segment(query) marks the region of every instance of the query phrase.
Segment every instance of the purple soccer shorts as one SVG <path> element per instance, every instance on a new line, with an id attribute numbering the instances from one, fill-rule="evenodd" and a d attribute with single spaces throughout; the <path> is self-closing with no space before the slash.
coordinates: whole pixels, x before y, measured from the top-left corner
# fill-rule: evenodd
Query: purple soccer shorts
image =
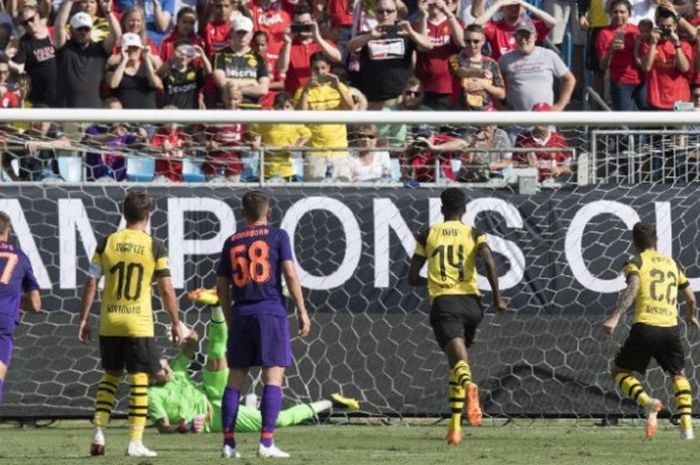
<path id="1" fill-rule="evenodd" d="M 227 358 L 228 366 L 232 368 L 243 368 L 256 366 L 269 367 L 277 366 L 282 367 L 291 367 L 291 346 L 287 316 L 263 315 L 255 315 L 235 316 L 231 324 L 229 331 L 227 346 Z"/>

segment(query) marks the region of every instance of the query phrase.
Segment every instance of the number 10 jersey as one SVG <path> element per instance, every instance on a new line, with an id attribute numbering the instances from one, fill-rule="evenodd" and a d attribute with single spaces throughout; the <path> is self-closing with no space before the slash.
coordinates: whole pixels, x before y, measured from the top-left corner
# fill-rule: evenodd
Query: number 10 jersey
<path id="1" fill-rule="evenodd" d="M 98 280 L 103 274 L 105 279 L 102 295 L 100 318 L 100 336 L 154 337 L 154 325 L 152 307 L 152 295 L 151 288 L 154 278 L 170 276 L 166 247 L 161 242 L 142 231 L 124 229 L 109 235 L 98 244 L 90 268 L 90 275 Z"/>

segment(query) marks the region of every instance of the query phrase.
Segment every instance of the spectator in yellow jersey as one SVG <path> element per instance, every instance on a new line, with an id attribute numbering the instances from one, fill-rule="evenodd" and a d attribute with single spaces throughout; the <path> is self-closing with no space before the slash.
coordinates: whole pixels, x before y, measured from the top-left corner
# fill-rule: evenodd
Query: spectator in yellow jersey
<path id="1" fill-rule="evenodd" d="M 672 383 L 677 414 L 680 419 L 680 438 L 686 440 L 694 439 L 692 420 L 692 396 L 691 387 L 684 369 L 686 355 L 680 339 L 677 302 L 678 292 L 681 291 L 686 301 L 685 321 L 688 327 L 696 329 L 700 327 L 697 317 L 695 296 L 683 269 L 673 259 L 658 252 L 655 224 L 640 222 L 634 225 L 632 232 L 633 241 L 638 253 L 625 263 L 623 270 L 628 285 L 620 296 L 613 313 L 603 324 L 602 328 L 607 334 L 612 334 L 624 313 L 634 303 L 633 323 L 627 339 L 616 355 L 612 368 L 612 374 L 615 384 L 623 395 L 634 399 L 637 404 L 646 411 L 646 437 L 652 439 L 658 428 L 657 414 L 663 407 L 661 400 L 650 397 L 632 372 L 644 374 L 652 357 L 665 372 L 672 376 Z"/>
<path id="2" fill-rule="evenodd" d="M 84 344 L 91 340 L 92 329 L 89 317 L 99 280 L 104 275 L 104 284 L 100 312 L 99 345 L 104 374 L 98 385 L 93 423 L 95 427 L 90 453 L 94 455 L 105 455 L 105 430 L 117 401 L 116 396 L 125 368 L 130 386 L 128 412 L 129 436 L 127 455 L 138 457 L 156 457 L 156 453 L 143 445 L 142 438 L 147 419 L 149 374 L 159 370 L 159 355 L 154 336 L 151 284 L 156 282 L 166 311 L 172 323 L 172 340 L 177 345 L 182 338 L 177 298 L 171 281 L 166 249 L 163 243 L 146 233 L 153 204 L 152 198 L 143 192 L 130 191 L 123 202 L 123 215 L 126 221 L 126 228 L 110 234 L 100 241 L 93 256 L 83 291 L 78 337 Z"/>
<path id="3" fill-rule="evenodd" d="M 463 224 L 461 220 L 465 213 L 466 197 L 464 191 L 458 188 L 448 188 L 441 193 L 442 213 L 445 221 L 432 226 L 419 236 L 409 270 L 408 281 L 413 286 L 427 286 L 431 305 L 430 320 L 438 344 L 445 353 L 450 367 L 449 398 L 452 414 L 447 436 L 447 444 L 454 445 L 461 443 L 461 418 L 464 401 L 467 401 L 467 414 L 471 426 L 479 426 L 482 417 L 477 385 L 473 383 L 467 350 L 474 340 L 477 328 L 483 317 L 483 310 L 480 291 L 477 286 L 476 260 L 479 256 L 484 262 L 486 274 L 493 294 L 493 304 L 498 311 L 506 311 L 506 302 L 500 298 L 496 266 L 484 233 L 471 226 Z M 427 260 L 428 272 L 427 278 L 420 276 L 420 271 Z"/>
<path id="4" fill-rule="evenodd" d="M 327 148 L 332 150 L 311 151 L 306 159 L 304 175 L 304 181 L 317 182 L 322 181 L 327 178 L 346 182 L 350 181 L 350 163 L 347 150 L 347 130 L 344 124 L 316 124 L 308 126 L 311 132 L 310 147 L 323 149 Z M 296 109 L 301 110 L 353 110 L 353 99 L 349 88 L 340 82 L 339 78 L 330 72 L 331 64 L 323 52 L 317 52 L 310 57 L 312 76 L 306 84 L 295 92 Z"/>
<path id="5" fill-rule="evenodd" d="M 260 136 L 260 143 L 266 148 L 264 164 L 264 176 L 266 180 L 273 179 L 277 181 L 293 181 L 294 173 L 292 162 L 293 154 L 289 151 L 305 146 L 311 138 L 311 132 L 305 125 L 301 124 L 278 123 L 272 124 L 258 125 L 251 131 Z M 275 96 L 273 109 L 290 111 L 294 109 L 294 99 L 286 92 L 282 91 Z"/>

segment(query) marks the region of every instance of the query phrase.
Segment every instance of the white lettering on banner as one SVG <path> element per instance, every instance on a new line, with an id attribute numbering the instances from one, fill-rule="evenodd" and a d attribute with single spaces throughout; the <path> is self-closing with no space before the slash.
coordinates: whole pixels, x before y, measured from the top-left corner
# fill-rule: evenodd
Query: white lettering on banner
<path id="1" fill-rule="evenodd" d="M 591 274 L 586 265 L 583 258 L 582 241 L 586 226 L 594 217 L 604 214 L 609 214 L 617 216 L 623 220 L 629 230 L 641 220 L 635 210 L 631 207 L 618 202 L 601 200 L 590 203 L 581 208 L 574 217 L 566 233 L 565 244 L 565 255 L 574 276 L 584 287 L 595 292 L 606 293 L 618 292 L 625 287 L 624 279 L 621 274 L 614 279 L 600 279 Z"/>
<path id="2" fill-rule="evenodd" d="M 505 275 L 499 277 L 499 290 L 506 290 L 518 285 L 524 276 L 525 260 L 524 255 L 519 247 L 513 242 L 491 234 L 486 233 L 487 241 L 492 251 L 505 256 L 512 266 Z M 523 220 L 517 208 L 504 200 L 496 198 L 478 198 L 469 202 L 466 207 L 466 212 L 462 219 L 465 224 L 473 225 L 479 212 L 492 211 L 501 215 L 506 221 L 506 225 L 511 228 L 523 228 Z M 441 222 L 445 219 L 440 211 L 441 207 L 441 202 L 439 198 L 430 198 L 430 225 Z M 480 290 L 491 291 L 490 286 L 486 277 L 477 274 L 477 283 Z"/>
<path id="3" fill-rule="evenodd" d="M 41 289 L 52 289 L 52 284 L 33 237 L 29 225 L 26 220 L 23 209 L 18 199 L 0 199 L 0 211 L 3 211 L 9 215 L 12 225 L 13 234 L 17 237 L 20 246 L 30 260 L 34 273 Z"/>
<path id="4" fill-rule="evenodd" d="M 59 239 L 59 258 L 60 266 L 59 285 L 61 289 L 76 289 L 76 274 L 78 261 L 76 239 L 76 229 L 82 239 L 84 253 L 90 261 L 97 246 L 97 242 L 84 205 L 81 199 L 58 199 Z"/>
<path id="5" fill-rule="evenodd" d="M 341 286 L 354 275 L 360 260 L 362 251 L 362 241 L 360 227 L 351 209 L 339 200 L 326 197 L 308 197 L 295 202 L 287 211 L 283 219 L 281 227 L 286 230 L 290 238 L 292 251 L 294 255 L 294 235 L 300 219 L 306 214 L 314 210 L 323 210 L 335 215 L 342 225 L 346 246 L 343 260 L 338 269 L 329 275 L 325 276 L 314 275 L 301 267 L 295 257 L 295 261 L 300 271 L 300 277 L 302 285 L 307 288 L 317 290 L 327 290 Z"/>
<path id="6" fill-rule="evenodd" d="M 184 198 L 168 198 L 168 238 L 169 264 L 174 288 L 184 288 L 185 264 L 184 255 L 205 255 L 220 254 L 224 241 L 236 231 L 236 218 L 229 205 L 218 199 L 202 197 L 188 197 Z M 185 221 L 184 214 L 188 211 L 201 213 L 206 212 L 214 214 L 217 218 L 220 228 L 216 235 L 208 239 L 196 240 L 185 239 Z"/>
<path id="7" fill-rule="evenodd" d="M 657 240 L 657 250 L 662 253 L 671 257 L 673 257 L 672 237 L 672 224 L 670 202 L 654 202 L 655 209 Z"/>
<path id="8" fill-rule="evenodd" d="M 390 199 L 380 198 L 374 200 L 373 204 L 374 222 L 374 285 L 378 288 L 384 288 L 389 287 L 390 252 L 390 231 L 393 230 L 399 238 L 401 246 L 409 257 L 414 253 L 416 245 L 415 237 L 412 231 L 408 227 L 399 210 Z"/>

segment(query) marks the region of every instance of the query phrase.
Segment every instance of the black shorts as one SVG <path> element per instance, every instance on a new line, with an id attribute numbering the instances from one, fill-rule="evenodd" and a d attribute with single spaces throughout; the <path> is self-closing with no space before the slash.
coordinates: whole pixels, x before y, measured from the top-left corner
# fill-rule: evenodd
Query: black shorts
<path id="1" fill-rule="evenodd" d="M 641 373 L 645 372 L 652 356 L 663 370 L 672 375 L 680 374 L 684 367 L 684 353 L 680 338 L 679 327 L 658 327 L 640 323 L 634 323 L 628 337 L 616 356 L 614 362 L 617 367 Z"/>
<path id="2" fill-rule="evenodd" d="M 126 368 L 127 373 L 156 373 L 159 369 L 159 352 L 156 347 L 155 338 L 151 337 L 132 337 L 110 336 L 100 336 L 99 344 L 103 370 L 110 371 L 121 372 Z"/>
<path id="3" fill-rule="evenodd" d="M 594 72 L 600 72 L 605 71 L 600 68 L 600 62 L 596 52 L 596 41 L 600 31 L 604 28 L 596 27 L 594 28 L 589 28 L 587 37 L 586 54 L 586 68 Z"/>
<path id="4" fill-rule="evenodd" d="M 436 297 L 433 302 L 430 314 L 430 323 L 433 329 L 437 343 L 442 350 L 449 340 L 456 338 L 463 338 L 467 347 L 471 346 L 474 340 L 477 328 L 483 317 L 483 308 L 480 296 L 470 295 L 449 295 Z"/>

